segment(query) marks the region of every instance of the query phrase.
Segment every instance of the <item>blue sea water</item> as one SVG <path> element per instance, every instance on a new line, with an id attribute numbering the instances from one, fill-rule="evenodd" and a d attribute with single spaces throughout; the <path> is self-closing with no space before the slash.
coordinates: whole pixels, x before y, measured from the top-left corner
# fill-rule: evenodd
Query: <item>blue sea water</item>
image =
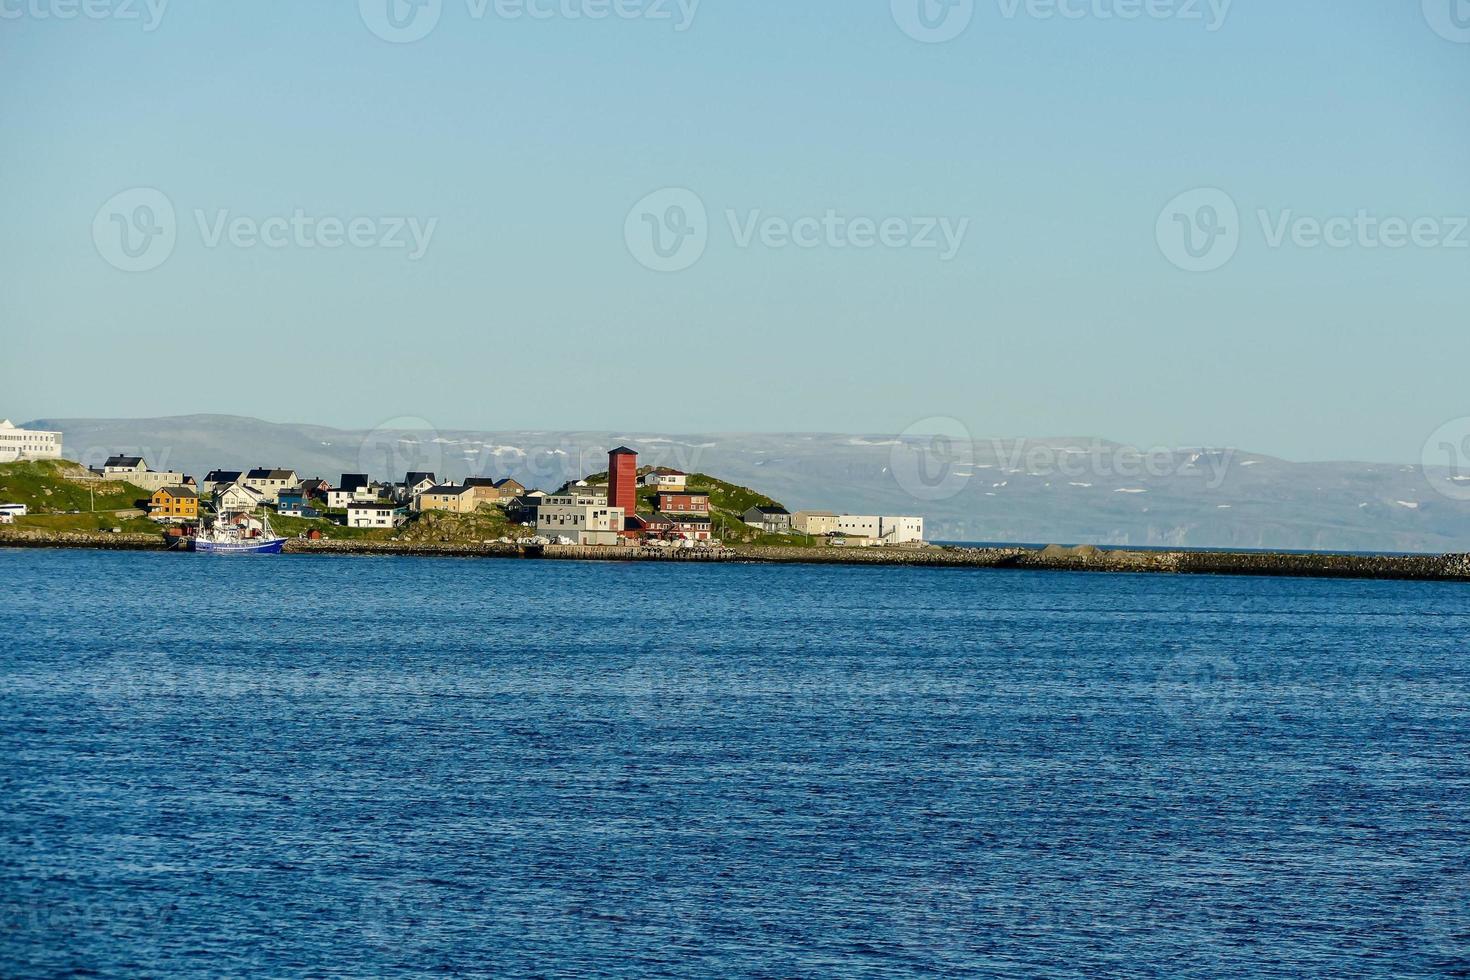
<path id="1" fill-rule="evenodd" d="M 544 976 L 1448 976 L 1470 972 L 1470 591 L 1463 585 L 903 569 L 208 556 L 0 550 L 7 599 L 0 664 L 0 976 L 233 976 L 533 975 Z"/>

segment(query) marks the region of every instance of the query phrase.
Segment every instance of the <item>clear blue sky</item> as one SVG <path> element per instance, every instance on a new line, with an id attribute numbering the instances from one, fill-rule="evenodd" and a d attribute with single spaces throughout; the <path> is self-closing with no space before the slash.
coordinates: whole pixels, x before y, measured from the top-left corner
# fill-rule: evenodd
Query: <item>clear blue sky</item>
<path id="1" fill-rule="evenodd" d="M 6 287 L 0 294 L 0 415 L 119 417 L 219 412 L 356 427 L 412 415 L 446 428 L 900 431 L 924 417 L 956 417 L 980 436 L 1098 435 L 1139 444 L 1225 444 L 1297 458 L 1417 460 L 1423 440 L 1447 419 L 1468 415 L 1470 248 L 1272 247 L 1256 216 L 1450 218 L 1470 215 L 1470 46 L 1433 29 L 1419 3 L 1237 0 L 1214 32 L 1201 20 L 1101 18 L 1129 0 L 1070 0 L 1081 19 L 1041 18 L 1009 0 L 978 0 L 968 30 L 946 43 L 920 43 L 901 30 L 888 0 L 703 0 L 686 31 L 672 19 L 512 19 L 447 0 L 431 33 L 411 44 L 376 37 L 356 2 L 175 3 L 149 32 L 147 18 L 56 19 L 68 0 L 8 0 L 0 30 Z M 950 262 L 928 249 L 741 246 L 725 215 L 808 216 L 969 220 L 965 239 Z M 437 222 L 421 259 L 401 249 L 211 246 L 195 212 L 261 222 L 299 210 L 313 218 L 372 218 L 378 236 L 396 215 Z M 1186 273 L 1168 260 L 1155 229 L 1167 201 L 1192 188 L 1222 188 L 1240 209 L 1238 253 L 1218 271 Z M 693 189 L 708 210 L 706 253 L 685 271 L 651 272 L 624 242 L 633 203 L 666 187 Z M 160 190 L 177 211 L 174 251 L 151 271 L 125 272 L 108 263 L 93 228 L 104 201 L 136 186 Z M 587 0 L 539 0 L 577 10 Z"/>

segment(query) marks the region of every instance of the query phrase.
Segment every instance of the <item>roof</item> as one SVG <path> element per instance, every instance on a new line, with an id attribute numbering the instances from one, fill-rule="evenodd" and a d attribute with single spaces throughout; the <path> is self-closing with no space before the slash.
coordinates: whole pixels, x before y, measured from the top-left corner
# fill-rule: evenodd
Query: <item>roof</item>
<path id="1" fill-rule="evenodd" d="M 681 490 L 661 490 L 657 492 L 660 497 L 706 497 L 710 496 L 710 491 L 701 489 L 691 488 L 686 488 Z"/>
<path id="2" fill-rule="evenodd" d="M 468 486 L 437 485 L 425 491 L 423 495 L 460 496 L 471 492 L 476 488 Z"/>
<path id="3" fill-rule="evenodd" d="M 236 492 L 244 493 L 256 498 L 264 499 L 265 495 L 253 488 L 240 483 L 233 483 L 220 492 L 221 495 Z"/>
<path id="4" fill-rule="evenodd" d="M 465 486 L 475 488 L 495 488 L 499 485 L 491 478 L 468 478 L 465 482 Z"/>
<path id="5" fill-rule="evenodd" d="M 404 483 L 408 486 L 413 486 L 426 481 L 433 483 L 437 483 L 437 478 L 435 474 L 431 472 L 410 472 L 406 474 Z"/>
<path id="6" fill-rule="evenodd" d="M 838 517 L 837 513 L 826 511 L 799 511 L 795 516 L 815 517 L 834 518 Z"/>
<path id="7" fill-rule="evenodd" d="M 245 479 L 268 480 L 294 480 L 296 475 L 294 470 L 257 468 L 249 471 Z"/>
<path id="8" fill-rule="evenodd" d="M 778 505 L 776 506 L 756 506 L 751 508 L 746 512 L 755 511 L 764 515 L 773 516 L 790 516 L 789 512 L 783 507 Z"/>
<path id="9" fill-rule="evenodd" d="M 119 455 L 108 458 L 104 465 L 105 468 L 115 467 L 130 468 L 135 468 L 144 461 L 141 456 L 125 456 Z"/>
<path id="10" fill-rule="evenodd" d="M 345 473 L 341 475 L 340 488 L 344 490 L 353 490 L 362 487 L 368 486 L 370 482 L 369 477 L 365 474 L 355 474 Z"/>
<path id="11" fill-rule="evenodd" d="M 232 483 L 238 481 L 243 474 L 241 471 L 235 471 L 213 470 L 208 473 L 205 478 L 205 483 Z"/>
<path id="12" fill-rule="evenodd" d="M 506 478 L 494 483 L 493 486 L 499 489 L 503 489 L 512 486 L 518 487 L 524 490 L 524 485 L 512 478 Z"/>
<path id="13" fill-rule="evenodd" d="M 163 493 L 181 499 L 197 499 L 198 495 L 194 491 L 182 486 L 167 487 L 161 488 L 155 493 Z"/>
<path id="14" fill-rule="evenodd" d="M 610 451 L 609 456 L 636 456 L 639 454 L 634 450 L 625 446 L 621 446 Z"/>

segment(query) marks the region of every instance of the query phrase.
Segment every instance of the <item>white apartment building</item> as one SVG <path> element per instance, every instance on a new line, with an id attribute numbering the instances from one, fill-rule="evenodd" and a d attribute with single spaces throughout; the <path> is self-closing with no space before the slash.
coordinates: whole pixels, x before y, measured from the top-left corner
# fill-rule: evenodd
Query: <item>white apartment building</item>
<path id="1" fill-rule="evenodd" d="M 332 510 L 341 510 L 346 509 L 355 504 L 375 503 L 379 500 L 377 492 L 370 486 L 363 486 L 350 490 L 337 488 L 329 489 L 327 493 L 327 507 Z"/>
<path id="2" fill-rule="evenodd" d="M 18 428 L 8 419 L 0 420 L 0 463 L 34 459 L 60 458 L 62 453 L 62 433 Z"/>
<path id="3" fill-rule="evenodd" d="M 924 519 L 920 517 L 896 516 L 873 516 L 841 515 L 836 520 L 835 532 L 868 539 L 873 543 L 884 545 L 895 545 L 921 543 L 924 539 Z"/>
<path id="4" fill-rule="evenodd" d="M 354 528 L 395 528 L 407 520 L 406 509 L 398 505 L 374 502 L 349 504 L 347 508 L 347 526 Z"/>
<path id="5" fill-rule="evenodd" d="M 605 497 L 586 494 L 567 494 L 546 497 L 537 509 L 537 534 L 553 539 L 565 537 L 580 545 L 616 545 L 625 526 L 625 510 L 620 507 L 610 507 Z"/>
<path id="6" fill-rule="evenodd" d="M 123 481 L 152 492 L 165 488 L 186 485 L 184 473 L 174 471 L 152 471 L 142 457 L 115 455 L 107 459 L 102 469 L 102 475 L 105 480 Z"/>

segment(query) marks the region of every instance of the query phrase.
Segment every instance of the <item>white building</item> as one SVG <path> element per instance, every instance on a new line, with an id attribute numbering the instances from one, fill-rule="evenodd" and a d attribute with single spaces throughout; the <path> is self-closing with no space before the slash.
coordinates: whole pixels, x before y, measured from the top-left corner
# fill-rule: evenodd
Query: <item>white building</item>
<path id="1" fill-rule="evenodd" d="M 625 526 L 625 513 L 623 508 L 609 506 L 605 497 L 582 493 L 546 497 L 537 509 L 537 534 L 554 540 L 559 537 L 566 537 L 581 545 L 616 545 Z"/>
<path id="2" fill-rule="evenodd" d="M 250 512 L 256 510 L 266 502 L 265 496 L 252 488 L 236 483 L 228 486 L 224 489 L 215 492 L 213 499 L 216 511 L 221 514 L 230 513 Z"/>
<path id="3" fill-rule="evenodd" d="M 187 485 L 185 474 L 175 471 L 154 471 L 149 468 L 145 460 L 139 456 L 114 455 L 106 460 L 101 472 L 105 480 L 122 481 L 152 492 L 169 487 Z"/>
<path id="4" fill-rule="evenodd" d="M 920 517 L 894 516 L 870 516 L 842 515 L 837 518 L 835 531 L 850 536 L 869 539 L 873 543 L 884 545 L 896 545 L 922 543 L 924 539 L 924 520 Z"/>
<path id="5" fill-rule="evenodd" d="M 687 487 L 687 474 L 673 470 L 656 470 L 646 475 L 643 482 L 645 486 L 658 488 L 662 490 L 677 491 L 684 491 Z"/>
<path id="6" fill-rule="evenodd" d="M 17 428 L 9 419 L 0 420 L 0 463 L 31 459 L 60 458 L 62 453 L 62 433 Z"/>
<path id="7" fill-rule="evenodd" d="M 355 504 L 364 504 L 375 503 L 379 500 L 377 492 L 370 486 L 362 486 L 355 489 L 329 489 L 327 493 L 327 508 L 333 510 L 343 510 Z"/>
<path id="8" fill-rule="evenodd" d="M 0 517 L 8 516 L 12 518 L 19 517 L 24 517 L 28 515 L 28 507 L 24 504 L 0 504 Z"/>
<path id="9" fill-rule="evenodd" d="M 354 528 L 396 528 L 407 519 L 406 509 L 401 506 L 389 503 L 371 502 L 350 503 L 347 508 L 347 526 Z"/>
<path id="10" fill-rule="evenodd" d="M 836 513 L 824 511 L 799 511 L 792 516 L 792 527 L 796 533 L 820 537 L 829 535 L 838 530 L 838 523 L 839 517 Z"/>
<path id="11" fill-rule="evenodd" d="M 267 501 L 274 504 L 282 491 L 294 489 L 299 485 L 300 481 L 294 470 L 256 468 L 247 472 L 241 481 L 246 486 L 264 495 Z"/>

